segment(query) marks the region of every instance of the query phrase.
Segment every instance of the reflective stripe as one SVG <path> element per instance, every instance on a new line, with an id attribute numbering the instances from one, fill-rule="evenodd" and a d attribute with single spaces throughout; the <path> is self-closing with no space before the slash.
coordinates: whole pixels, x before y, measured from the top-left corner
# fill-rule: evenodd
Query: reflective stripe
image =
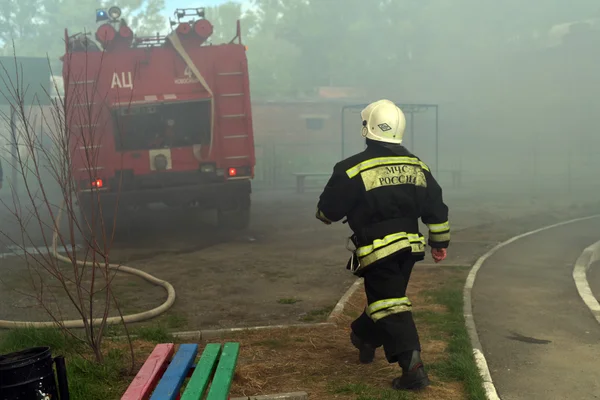
<path id="1" fill-rule="evenodd" d="M 436 224 L 429 224 L 427 225 L 431 233 L 441 233 L 449 230 L 450 226 L 448 221 L 445 221 L 447 222 Z"/>
<path id="2" fill-rule="evenodd" d="M 323 213 L 322 211 L 317 208 L 317 210 L 316 217 L 320 220 L 325 222 L 332 223 L 332 221 L 327 218 Z"/>
<path id="3" fill-rule="evenodd" d="M 375 322 L 390 315 L 404 312 L 408 312 L 412 311 L 412 307 L 410 306 L 402 305 L 404 306 L 397 306 L 389 308 L 373 314 L 372 316 L 371 314 L 371 319 Z"/>
<path id="4" fill-rule="evenodd" d="M 362 268 L 400 251 L 410 248 L 412 253 L 423 253 L 425 250 L 425 239 L 419 235 L 402 233 L 396 233 L 398 234 L 387 235 L 384 239 L 376 240 L 373 245 L 365 246 L 359 248 L 356 253 L 358 257 Z M 394 237 L 394 240 L 386 240 L 390 237 Z"/>
<path id="5" fill-rule="evenodd" d="M 443 242 L 450 241 L 450 233 L 444 233 L 440 234 L 430 233 L 429 235 L 429 239 L 434 242 Z"/>
<path id="6" fill-rule="evenodd" d="M 412 304 L 406 296 L 402 298 L 396 298 L 380 300 L 373 303 L 368 306 L 366 310 L 366 314 L 375 322 L 381 319 L 390 315 L 403 312 L 407 312 L 412 310 Z"/>
<path id="7" fill-rule="evenodd" d="M 429 240 L 433 242 L 445 242 L 450 240 L 450 226 L 448 220 L 447 222 L 436 224 L 428 224 L 429 232 Z"/>
<path id="8" fill-rule="evenodd" d="M 380 300 L 370 304 L 367 308 L 367 313 L 369 316 L 374 313 L 393 306 L 402 305 L 412 305 L 408 297 L 403 297 L 401 298 L 395 298 Z"/>
<path id="9" fill-rule="evenodd" d="M 360 174 L 361 172 L 374 167 L 386 165 L 399 164 L 404 164 L 419 165 L 423 169 L 429 171 L 429 169 L 427 165 L 421 161 L 414 157 L 400 156 L 395 156 L 393 157 L 382 157 L 370 159 L 360 163 L 346 171 L 349 178 L 353 178 Z"/>
<path id="10" fill-rule="evenodd" d="M 405 232 L 400 232 L 392 234 L 386 236 L 382 239 L 377 239 L 370 245 L 362 246 L 357 249 L 356 253 L 358 257 L 364 257 L 394 242 L 402 239 L 410 241 L 410 242 L 421 241 L 425 243 L 423 238 L 417 234 L 409 234 Z"/>

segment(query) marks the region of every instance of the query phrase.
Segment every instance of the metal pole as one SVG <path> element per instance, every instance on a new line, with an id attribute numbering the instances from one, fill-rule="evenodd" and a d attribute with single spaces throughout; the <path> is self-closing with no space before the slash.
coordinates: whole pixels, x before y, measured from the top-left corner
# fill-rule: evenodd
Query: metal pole
<path id="1" fill-rule="evenodd" d="M 439 115 L 439 107 L 437 104 L 435 107 L 435 130 L 436 134 L 435 143 L 435 151 L 436 167 L 435 165 L 436 176 L 439 180 L 439 119 L 438 121 Z"/>
<path id="2" fill-rule="evenodd" d="M 11 148 L 12 170 L 12 186 L 14 191 L 18 196 L 18 184 L 17 180 L 18 174 L 17 166 L 18 162 L 18 158 L 17 154 L 18 150 L 16 132 L 16 112 L 15 108 L 11 105 L 10 118 L 11 140 Z"/>
<path id="3" fill-rule="evenodd" d="M 344 113 L 346 109 L 346 105 L 342 107 L 341 116 L 341 160 L 344 160 L 345 156 L 344 145 L 345 138 L 344 125 Z"/>
<path id="4" fill-rule="evenodd" d="M 414 111 L 411 111 L 410 114 L 410 125 L 411 149 L 412 153 L 415 153 L 415 148 L 416 148 L 415 144 L 414 127 L 414 115 L 415 115 Z"/>
<path id="5" fill-rule="evenodd" d="M 70 400 L 70 395 L 68 387 L 67 369 L 66 368 L 65 360 L 63 356 L 57 356 L 54 360 L 55 362 L 57 375 L 58 387 L 59 394 L 60 400 Z"/>
<path id="6" fill-rule="evenodd" d="M 533 180 L 532 184 L 533 194 L 537 194 L 538 182 L 538 162 L 537 141 L 537 131 L 533 136 L 533 144 L 532 148 L 533 156 L 532 154 L 533 168 Z"/>
<path id="7" fill-rule="evenodd" d="M 570 195 L 572 191 L 572 146 L 573 145 L 569 144 L 569 149 L 567 163 L 567 171 L 568 189 Z"/>

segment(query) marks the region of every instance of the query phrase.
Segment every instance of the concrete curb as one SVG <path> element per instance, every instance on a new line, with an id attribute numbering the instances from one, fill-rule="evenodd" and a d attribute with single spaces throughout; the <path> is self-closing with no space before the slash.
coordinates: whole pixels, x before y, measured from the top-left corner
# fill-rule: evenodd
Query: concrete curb
<path id="1" fill-rule="evenodd" d="M 170 333 L 175 337 L 182 339 L 201 341 L 201 340 L 214 339 L 225 337 L 231 334 L 265 330 L 296 328 L 316 328 L 334 325 L 330 323 L 325 322 L 323 323 L 301 324 L 277 325 L 257 326 L 253 327 L 231 328 L 226 329 L 180 332 Z"/>
<path id="2" fill-rule="evenodd" d="M 587 278 L 587 273 L 592 265 L 593 264 L 600 259 L 600 240 L 585 249 L 575 262 L 573 273 L 573 277 L 579 294 L 582 299 L 597 321 L 600 323 L 600 304 L 594 295 L 589 285 Z"/>
<path id="3" fill-rule="evenodd" d="M 498 244 L 478 259 L 472 267 L 466 280 L 463 292 L 463 298 L 464 302 L 463 311 L 465 322 L 472 343 L 474 357 L 484 382 L 484 388 L 486 392 L 486 396 L 488 400 L 501 400 L 493 383 L 489 369 L 483 351 L 479 338 L 473 316 L 472 298 L 471 294 L 477 274 L 484 262 L 500 249 L 516 241 L 531 235 L 554 228 L 577 222 L 600 217 L 600 213 L 592 216 L 584 217 L 561 222 L 518 235 Z"/>
<path id="4" fill-rule="evenodd" d="M 307 324 L 272 325 L 248 327 L 207 330 L 176 332 L 170 333 L 175 337 L 181 339 L 197 341 L 215 339 L 225 337 L 231 334 L 240 333 L 251 331 L 279 329 L 298 328 L 310 328 L 331 327 L 336 326 L 335 320 L 342 315 L 346 304 L 362 283 L 362 279 L 358 278 L 349 288 L 340 299 L 330 314 L 327 318 L 327 322 Z M 110 340 L 126 340 L 127 336 L 106 337 Z M 129 336 L 133 339 L 138 337 L 136 334 Z"/>
<path id="5" fill-rule="evenodd" d="M 307 400 L 309 395 L 305 392 L 294 392 L 292 393 L 287 393 L 268 395 L 255 396 L 243 397 L 239 397 L 230 400 Z"/>
<path id="6" fill-rule="evenodd" d="M 249 331 L 296 328 L 310 328 L 331 327 L 336 325 L 334 321 L 342 315 L 346 305 L 349 300 L 356 291 L 362 285 L 362 279 L 357 279 L 344 294 L 337 303 L 325 322 L 321 323 L 305 324 L 272 325 L 251 327 L 233 328 L 213 330 L 207 330 L 183 332 L 178 332 L 172 333 L 173 336 L 181 339 L 194 340 L 214 339 L 226 336 L 235 333 L 241 333 Z"/>
<path id="7" fill-rule="evenodd" d="M 172 332 L 171 335 L 177 338 L 187 340 L 198 341 L 216 339 L 228 336 L 229 334 L 241 333 L 249 331 L 295 328 L 310 328 L 331 327 L 336 325 L 338 319 L 343 315 L 346 305 L 350 299 L 362 285 L 363 279 L 359 277 L 347 290 L 337 303 L 327 318 L 325 322 L 319 323 L 303 324 L 272 325 L 208 330 L 187 331 L 179 332 Z M 110 340 L 126 340 L 127 336 L 114 336 L 112 337 L 105 337 Z M 444 264 L 443 267 L 463 267 L 465 264 Z M 440 266 L 437 264 L 419 264 L 419 266 Z M 136 339 L 139 335 L 131 335 L 131 339 Z"/>
<path id="8" fill-rule="evenodd" d="M 342 316 L 344 310 L 347 303 L 352 296 L 361 285 L 364 279 L 360 278 L 354 282 L 340 299 L 328 317 L 327 320 L 328 323 L 335 323 L 338 318 Z"/>
<path id="9" fill-rule="evenodd" d="M 232 334 L 254 331 L 295 328 L 310 328 L 331 327 L 336 325 L 327 321 L 322 323 L 302 324 L 276 325 L 258 326 L 251 327 L 233 328 L 211 330 L 185 331 L 183 332 L 171 332 L 170 334 L 176 338 L 188 340 L 198 341 L 222 338 Z M 105 337 L 110 340 L 126 340 L 128 336 L 114 336 L 112 337 Z M 136 339 L 139 335 L 131 335 L 131 339 Z"/>

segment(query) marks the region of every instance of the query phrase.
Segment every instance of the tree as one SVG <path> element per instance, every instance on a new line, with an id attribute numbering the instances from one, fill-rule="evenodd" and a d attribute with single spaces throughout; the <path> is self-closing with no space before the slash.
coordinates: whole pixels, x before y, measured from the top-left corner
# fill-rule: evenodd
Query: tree
<path id="1" fill-rule="evenodd" d="M 252 67 L 263 75 L 255 79 L 274 83 L 271 88 L 283 87 L 306 91 L 321 85 L 378 87 L 389 92 L 391 82 L 402 90 L 414 93 L 433 90 L 449 93 L 458 89 L 456 85 L 462 79 L 483 71 L 493 72 L 493 65 L 501 65 L 509 54 L 532 50 L 542 45 L 538 37 L 553 25 L 571 19 L 583 18 L 598 13 L 592 2 L 580 0 L 567 4 L 558 0 L 522 2 L 511 0 L 503 2 L 485 2 L 474 0 L 434 0 L 425 2 L 413 0 L 378 0 L 370 2 L 355 0 L 338 1 L 326 0 L 254 0 L 253 4 L 257 18 L 257 24 L 252 36 L 254 49 L 267 42 L 269 51 L 252 60 Z M 286 78 L 274 78 L 279 67 L 282 62 L 288 71 Z"/>
<path id="2" fill-rule="evenodd" d="M 13 40 L 18 56 L 33 56 L 44 57 L 48 54 L 53 61 L 64 53 L 64 29 L 68 27 L 70 34 L 86 31 L 94 33 L 96 24 L 95 19 L 95 11 L 98 7 L 98 0 L 3 0 L 0 9 L 0 44 L 5 55 L 12 54 Z M 164 0 L 121 0 L 120 5 L 125 19 L 131 19 L 132 26 L 152 33 L 163 30 L 166 25 L 165 19 L 158 13 L 164 8 Z"/>
<path id="3" fill-rule="evenodd" d="M 54 326 L 88 346 L 97 362 L 103 362 L 103 339 L 108 323 L 121 323 L 127 329 L 123 315 L 112 288 L 118 266 L 111 265 L 110 256 L 114 231 L 101 217 L 112 210 L 99 204 L 101 188 L 91 185 L 89 191 L 77 190 L 80 184 L 73 171 L 77 161 L 89 172 L 88 182 L 93 182 L 98 165 L 98 151 L 102 136 L 100 120 L 101 111 L 89 96 L 91 83 L 79 85 L 70 82 L 84 81 L 89 76 L 87 64 L 65 78 L 65 96 L 49 100 L 51 107 L 45 107 L 40 99 L 32 105 L 26 102 L 27 78 L 18 73 L 9 74 L 6 66 L 0 63 L 0 79 L 6 83 L 7 90 L 1 94 L 15 111 L 14 116 L 1 111 L 0 119 L 5 127 L 15 128 L 15 158 L 3 159 L 3 164 L 16 171 L 23 190 L 15 190 L 16 181 L 9 181 L 6 189 L 11 189 L 11 201 L 0 200 L 0 211 L 13 217 L 0 227 L 0 240 L 21 250 L 17 254 L 26 265 L 29 290 L 23 294 L 36 300 L 38 304 L 51 318 L 51 322 L 1 321 L 1 327 Z M 52 302 L 56 295 L 62 295 L 78 316 L 77 320 L 67 320 L 64 316 L 66 309 Z M 88 197 L 98 205 L 89 216 L 77 211 L 83 199 Z M 41 233 L 41 239 L 35 240 L 32 236 L 32 226 Z M 80 235 L 84 238 L 83 249 L 78 249 L 77 239 Z M 113 305 L 119 313 L 119 317 L 109 317 Z M 66 256 L 56 254 L 61 247 L 66 250 Z M 133 368 L 134 363 L 132 342 L 129 340 Z M 73 329 L 83 328 L 83 337 Z M 93 65 L 97 71 L 101 71 L 101 65 Z M 18 234 L 12 233 L 9 229 L 17 228 Z M 17 64 L 15 70 L 21 70 Z"/>
<path id="4" fill-rule="evenodd" d="M 241 20 L 242 37 L 246 39 L 255 26 L 256 20 L 255 16 L 252 12 L 244 14 L 242 11 L 242 7 L 241 3 L 231 1 L 218 6 L 206 8 L 206 19 L 212 23 L 214 28 L 213 33 L 209 41 L 216 44 L 229 42 L 233 39 L 236 33 L 236 21 Z"/>
<path id="5" fill-rule="evenodd" d="M 165 0 L 148 0 L 142 3 L 137 7 L 130 6 L 129 10 L 134 14 L 134 11 L 139 9 L 140 11 L 131 17 L 129 25 L 137 36 L 149 36 L 154 35 L 158 32 L 163 31 L 166 25 L 166 19 L 161 15 L 161 11 L 165 8 Z"/>

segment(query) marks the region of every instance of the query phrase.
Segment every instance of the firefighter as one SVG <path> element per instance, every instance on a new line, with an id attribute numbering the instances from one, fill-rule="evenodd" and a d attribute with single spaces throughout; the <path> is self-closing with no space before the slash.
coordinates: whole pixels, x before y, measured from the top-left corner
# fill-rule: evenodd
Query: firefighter
<path id="1" fill-rule="evenodd" d="M 156 135 L 154 139 L 150 144 L 150 148 L 169 148 L 173 146 L 175 119 L 167 119 L 166 121 L 164 130 L 160 133 Z"/>
<path id="2" fill-rule="evenodd" d="M 362 130 L 367 146 L 365 150 L 336 164 L 333 173 L 319 199 L 316 217 L 327 225 L 345 218 L 353 233 L 349 240 L 354 246 L 346 268 L 363 279 L 368 305 L 363 313 L 351 325 L 351 342 L 359 351 L 360 363 L 371 363 L 375 356 L 375 349 L 382 346 L 389 363 L 398 363 L 402 370 L 402 375 L 392 381 L 392 388 L 399 390 L 416 390 L 430 385 L 420 357 L 421 350 L 419 337 L 411 312 L 412 303 L 406 296 L 407 285 L 415 262 L 424 260 L 425 238 L 419 231 L 418 218 L 429 228 L 428 242 L 435 263 L 445 260 L 450 238 L 447 206 L 444 202 L 441 188 L 432 175 L 428 166 L 402 145 L 406 122 L 403 112 L 390 100 L 381 100 L 370 104 L 361 112 Z"/>

